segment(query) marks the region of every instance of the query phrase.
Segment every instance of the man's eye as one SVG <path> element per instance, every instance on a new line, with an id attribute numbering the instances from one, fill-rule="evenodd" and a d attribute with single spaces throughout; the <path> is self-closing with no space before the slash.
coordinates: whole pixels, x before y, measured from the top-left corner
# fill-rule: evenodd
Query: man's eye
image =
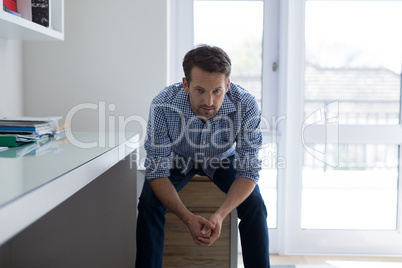
<path id="1" fill-rule="evenodd" d="M 198 88 L 195 89 L 195 90 L 200 93 L 204 92 L 203 91 L 202 89 Z"/>
<path id="2" fill-rule="evenodd" d="M 221 92 L 221 89 L 216 89 L 214 92 L 217 94 Z"/>

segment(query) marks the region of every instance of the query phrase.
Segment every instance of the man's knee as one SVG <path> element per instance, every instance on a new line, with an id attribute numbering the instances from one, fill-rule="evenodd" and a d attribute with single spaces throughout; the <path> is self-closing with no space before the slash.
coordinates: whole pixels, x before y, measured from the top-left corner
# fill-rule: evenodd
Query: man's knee
<path id="1" fill-rule="evenodd" d="M 152 210 L 157 209 L 162 211 L 166 208 L 164 206 L 157 197 L 150 186 L 148 181 L 145 181 L 144 184 L 142 192 L 139 198 L 139 200 L 138 207 L 139 211 L 144 209 L 148 210 Z"/>
<path id="2" fill-rule="evenodd" d="M 260 207 L 265 206 L 264 200 L 263 199 L 260 193 L 260 192 L 255 189 L 246 200 L 247 203 L 252 206 L 256 207 Z"/>
<path id="3" fill-rule="evenodd" d="M 263 199 L 259 191 L 260 190 L 256 188 L 249 196 L 238 208 L 239 219 L 243 214 L 253 213 L 257 213 L 257 214 L 261 213 L 265 215 L 266 218 L 267 213 L 264 200 Z"/>

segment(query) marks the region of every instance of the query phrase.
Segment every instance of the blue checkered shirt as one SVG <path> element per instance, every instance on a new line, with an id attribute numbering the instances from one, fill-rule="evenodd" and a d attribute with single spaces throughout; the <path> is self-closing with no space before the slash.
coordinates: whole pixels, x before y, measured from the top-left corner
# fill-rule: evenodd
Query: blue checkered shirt
<path id="1" fill-rule="evenodd" d="M 255 99 L 250 93 L 238 85 L 231 83 L 228 91 L 225 95 L 222 105 L 215 116 L 204 122 L 195 115 L 191 108 L 188 95 L 183 89 L 183 83 L 177 83 L 163 89 L 152 101 L 147 128 L 147 136 L 144 144 L 147 155 L 145 162 L 147 180 L 164 177 L 169 177 L 171 168 L 179 168 L 184 175 L 193 167 L 201 168 L 212 180 L 216 168 L 225 168 L 229 156 L 235 156 L 233 163 L 236 173 L 236 178 L 243 177 L 248 178 L 257 183 L 259 178 L 259 172 L 261 168 L 261 162 L 258 158 L 258 152 L 262 144 L 262 134 L 260 128 L 261 114 Z"/>

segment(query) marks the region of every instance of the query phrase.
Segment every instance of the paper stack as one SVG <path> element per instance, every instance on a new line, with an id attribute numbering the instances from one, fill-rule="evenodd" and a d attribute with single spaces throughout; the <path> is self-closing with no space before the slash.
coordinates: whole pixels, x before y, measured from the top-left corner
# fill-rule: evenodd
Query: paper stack
<path id="1" fill-rule="evenodd" d="M 15 147 L 30 142 L 40 142 L 45 140 L 52 136 L 58 135 L 64 132 L 65 127 L 59 124 L 59 122 L 62 117 L 0 117 L 0 147 Z"/>

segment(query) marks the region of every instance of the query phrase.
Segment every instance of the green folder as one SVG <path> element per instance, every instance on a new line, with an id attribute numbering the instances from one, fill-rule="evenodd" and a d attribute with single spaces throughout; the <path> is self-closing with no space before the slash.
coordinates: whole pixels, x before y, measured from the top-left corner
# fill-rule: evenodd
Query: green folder
<path id="1" fill-rule="evenodd" d="M 26 143 L 36 141 L 36 139 L 35 138 L 21 137 L 23 136 L 13 135 L 0 135 L 0 147 L 14 147 L 19 146 Z"/>

